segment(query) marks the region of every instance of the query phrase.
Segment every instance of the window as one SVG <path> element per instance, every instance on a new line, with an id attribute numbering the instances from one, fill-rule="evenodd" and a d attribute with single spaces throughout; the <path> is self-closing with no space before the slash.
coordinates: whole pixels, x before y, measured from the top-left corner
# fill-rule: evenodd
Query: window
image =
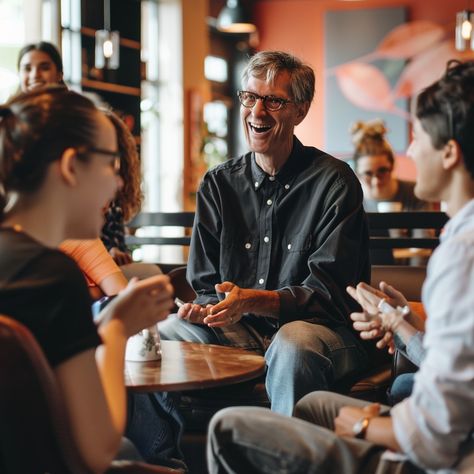
<path id="1" fill-rule="evenodd" d="M 209 80 L 223 83 L 228 80 L 228 68 L 227 61 L 223 58 L 218 57 L 214 56 L 207 56 L 205 59 L 205 77 Z"/>

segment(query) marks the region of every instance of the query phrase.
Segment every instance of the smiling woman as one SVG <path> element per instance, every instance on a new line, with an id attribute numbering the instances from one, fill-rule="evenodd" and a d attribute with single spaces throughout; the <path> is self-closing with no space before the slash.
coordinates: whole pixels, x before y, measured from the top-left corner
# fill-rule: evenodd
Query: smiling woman
<path id="1" fill-rule="evenodd" d="M 172 288 L 167 277 L 158 276 L 130 284 L 104 311 L 97 328 L 93 323 L 88 292 L 83 276 L 73 261 L 56 248 L 61 242 L 69 238 L 84 239 L 97 238 L 103 223 L 103 208 L 115 195 L 122 182 L 113 166 L 117 149 L 115 129 L 110 121 L 86 98 L 63 87 L 47 87 L 18 95 L 0 108 L 0 312 L 18 320 L 29 328 L 39 343 L 53 369 L 61 394 L 64 399 L 74 441 L 91 472 L 104 472 L 119 448 L 126 421 L 126 393 L 124 385 L 124 348 L 128 337 L 166 317 L 173 304 L 171 298 Z"/>
<path id="2" fill-rule="evenodd" d="M 59 52 L 53 44 L 46 42 L 38 42 L 40 43 L 26 45 L 20 52 L 18 56 L 18 66 L 20 81 L 20 88 L 23 92 L 50 84 L 64 84 L 63 79 L 63 69 L 62 60 Z"/>

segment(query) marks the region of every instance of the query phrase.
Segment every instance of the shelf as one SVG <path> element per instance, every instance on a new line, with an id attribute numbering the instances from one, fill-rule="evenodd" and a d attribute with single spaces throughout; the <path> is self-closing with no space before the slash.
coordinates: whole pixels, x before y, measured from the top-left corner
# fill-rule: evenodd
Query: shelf
<path id="1" fill-rule="evenodd" d="M 141 92 L 140 88 L 138 88 L 111 83 L 83 78 L 82 78 L 81 82 L 81 86 L 84 87 L 91 88 L 103 91 L 121 94 L 124 94 L 137 97 L 141 97 Z"/>
<path id="2" fill-rule="evenodd" d="M 125 38 L 121 36 L 120 39 L 120 45 L 126 47 L 140 51 L 141 47 L 140 42 L 133 40 Z M 92 37 L 90 38 L 95 38 L 95 32 L 97 31 L 92 28 L 86 27 L 81 27 L 81 28 L 80 32 L 85 36 Z"/>

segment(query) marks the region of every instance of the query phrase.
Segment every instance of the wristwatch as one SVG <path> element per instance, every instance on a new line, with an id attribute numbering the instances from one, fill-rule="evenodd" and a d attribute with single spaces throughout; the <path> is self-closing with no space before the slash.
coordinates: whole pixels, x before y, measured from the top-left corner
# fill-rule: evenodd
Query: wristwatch
<path id="1" fill-rule="evenodd" d="M 352 430 L 353 433 L 355 438 L 361 439 L 365 439 L 366 432 L 369 425 L 370 419 L 370 417 L 363 417 L 360 419 L 353 425 Z"/>

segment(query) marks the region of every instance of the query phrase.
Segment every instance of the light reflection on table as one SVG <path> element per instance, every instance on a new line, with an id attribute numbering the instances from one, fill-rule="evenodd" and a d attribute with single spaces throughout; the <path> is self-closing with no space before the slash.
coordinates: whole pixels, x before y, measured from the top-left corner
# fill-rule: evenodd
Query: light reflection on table
<path id="1" fill-rule="evenodd" d="M 208 388 L 226 385 L 253 379 L 263 374 L 265 370 L 265 362 L 263 357 L 254 353 L 237 348 L 214 345 L 175 341 L 161 341 L 162 361 L 126 362 L 125 369 L 125 382 L 128 389 L 139 392 L 160 391 L 176 391 Z"/>

